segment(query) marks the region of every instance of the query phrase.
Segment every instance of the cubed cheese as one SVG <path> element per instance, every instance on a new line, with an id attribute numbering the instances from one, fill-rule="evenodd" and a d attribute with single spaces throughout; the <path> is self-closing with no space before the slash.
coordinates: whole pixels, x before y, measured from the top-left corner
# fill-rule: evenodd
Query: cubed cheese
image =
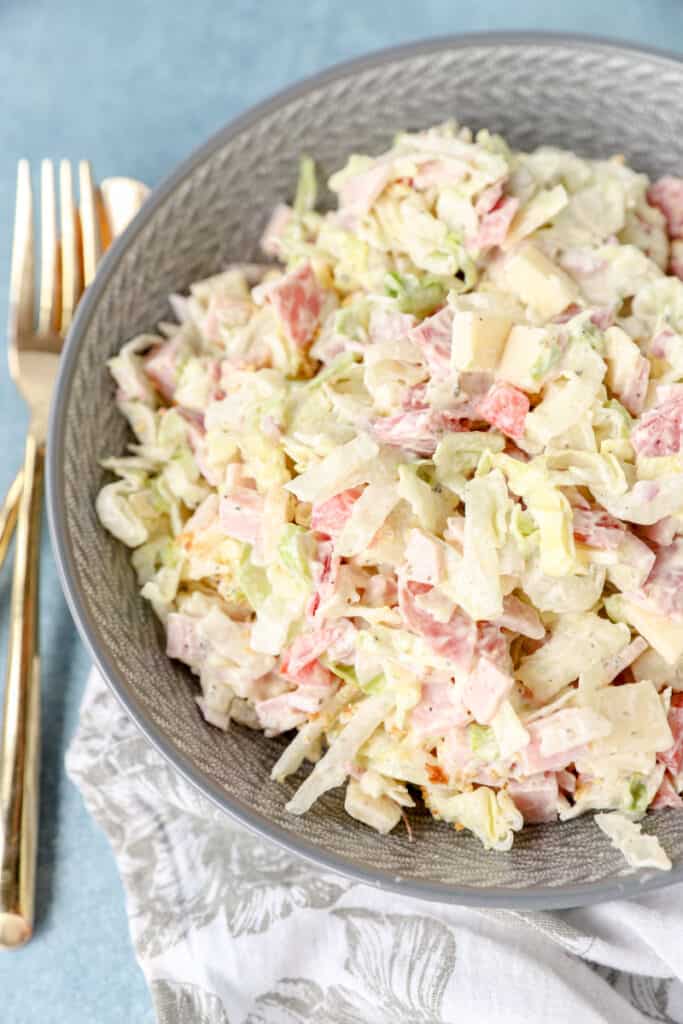
<path id="1" fill-rule="evenodd" d="M 524 304 L 530 307 L 542 318 L 549 319 L 560 313 L 578 297 L 578 288 L 569 276 L 532 243 L 527 243 L 507 257 L 502 272 L 503 283 L 507 290 L 518 296 Z"/>
<path id="2" fill-rule="evenodd" d="M 560 356 L 560 350 L 552 332 L 545 328 L 514 325 L 510 331 L 496 373 L 497 377 L 518 387 L 526 392 L 535 393 L 541 391 L 547 371 Z"/>
<path id="3" fill-rule="evenodd" d="M 606 382 L 614 394 L 621 394 L 641 355 L 639 347 L 621 327 L 615 326 L 608 327 L 604 334 L 605 340 L 605 360 L 607 364 Z"/>
<path id="4" fill-rule="evenodd" d="M 451 356 L 453 368 L 457 370 L 494 370 L 498 364 L 507 337 L 510 331 L 511 320 L 505 316 L 489 315 L 473 311 L 457 311 L 453 319 Z"/>
<path id="5" fill-rule="evenodd" d="M 646 610 L 625 598 L 620 603 L 620 615 L 635 628 L 664 659 L 670 666 L 675 666 L 683 654 L 683 629 L 680 623 L 675 623 L 662 616 Z"/>

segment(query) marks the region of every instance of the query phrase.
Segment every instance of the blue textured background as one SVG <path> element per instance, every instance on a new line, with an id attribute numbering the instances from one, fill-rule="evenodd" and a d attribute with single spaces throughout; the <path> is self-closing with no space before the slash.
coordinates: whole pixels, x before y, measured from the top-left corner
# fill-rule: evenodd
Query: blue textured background
<path id="1" fill-rule="evenodd" d="M 16 158 L 91 157 L 98 177 L 124 173 L 154 184 L 205 137 L 246 107 L 304 75 L 363 52 L 427 36 L 475 30 L 522 28 L 590 32 L 683 51 L 683 4 L 678 0 L 516 0 L 477 0 L 477 4 L 453 0 L 393 0 L 389 19 L 386 4 L 369 0 L 261 0 L 260 4 L 241 0 L 73 0 L 0 0 L 0 323 L 5 321 Z M 144 980 L 134 961 L 127 930 L 122 890 L 107 843 L 88 817 L 63 768 L 63 753 L 75 726 L 88 663 L 62 599 L 47 543 L 43 549 L 41 606 L 44 735 L 37 936 L 24 950 L 0 954 L 0 1019 L 15 1024 L 147 1024 L 153 1017 Z M 20 461 L 25 417 L 6 374 L 3 361 L 0 365 L 0 493 L 6 488 Z M 0 578 L 0 623 L 6 624 L 10 574 L 6 567 Z"/>

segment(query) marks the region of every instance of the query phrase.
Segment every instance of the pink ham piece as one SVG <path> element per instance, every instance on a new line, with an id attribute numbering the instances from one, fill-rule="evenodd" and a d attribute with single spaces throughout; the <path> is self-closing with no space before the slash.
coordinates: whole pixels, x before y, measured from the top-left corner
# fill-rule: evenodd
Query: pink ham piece
<path id="1" fill-rule="evenodd" d="M 443 557 L 442 550 L 437 540 L 417 530 L 412 530 L 405 550 L 408 578 L 420 583 L 429 584 L 433 586 L 439 583 L 443 572 Z"/>
<path id="2" fill-rule="evenodd" d="M 340 189 L 340 208 L 344 223 L 354 223 L 362 218 L 368 213 L 391 179 L 391 166 L 387 164 L 377 164 L 367 170 L 346 179 Z"/>
<path id="3" fill-rule="evenodd" d="M 496 625 L 531 639 L 540 640 L 545 636 L 545 629 L 535 608 L 513 595 L 507 595 L 503 601 L 503 614 L 495 621 Z"/>
<path id="4" fill-rule="evenodd" d="M 293 214 L 292 208 L 285 204 L 278 204 L 274 209 L 261 238 L 261 248 L 267 255 L 278 257 L 282 256 L 282 238 L 286 229 L 292 218 Z"/>
<path id="5" fill-rule="evenodd" d="M 371 427 L 377 440 L 392 447 L 397 447 L 417 454 L 429 456 L 433 455 L 443 434 L 448 431 L 456 431 L 464 429 L 460 418 L 435 409 L 415 409 L 375 420 Z"/>
<path id="6" fill-rule="evenodd" d="M 669 273 L 683 280 L 683 241 L 676 239 L 671 243 L 671 249 L 669 267 Z"/>
<path id="7" fill-rule="evenodd" d="M 672 543 L 678 532 L 680 524 L 674 517 L 669 516 L 649 526 L 643 526 L 639 528 L 639 535 L 651 542 L 659 546 L 666 547 Z"/>
<path id="8" fill-rule="evenodd" d="M 504 183 L 500 181 L 488 187 L 481 192 L 475 204 L 475 211 L 479 217 L 482 217 L 491 211 L 501 199 L 503 195 L 503 189 Z"/>
<path id="9" fill-rule="evenodd" d="M 511 223 L 519 207 L 519 200 L 515 197 L 508 196 L 498 200 L 495 206 L 481 218 L 475 244 L 480 249 L 486 249 L 502 245 L 507 235 Z"/>
<path id="10" fill-rule="evenodd" d="M 280 672 L 288 679 L 297 681 L 305 670 L 318 660 L 326 652 L 333 661 L 347 662 L 353 657 L 355 630 L 348 620 L 343 619 L 328 626 L 297 636 L 289 648 L 282 653 Z"/>
<path id="11" fill-rule="evenodd" d="M 561 770 L 556 773 L 556 777 L 560 790 L 571 795 L 575 794 L 577 782 L 576 776 L 572 772 L 565 770 Z"/>
<path id="12" fill-rule="evenodd" d="M 306 609 L 306 614 L 308 618 L 315 621 L 322 607 L 323 613 L 325 603 L 333 597 L 336 589 L 341 561 L 333 552 L 333 545 L 328 542 L 319 543 L 318 555 L 319 560 L 315 565 L 313 574 L 314 578 L 315 589 Z"/>
<path id="13" fill-rule="evenodd" d="M 523 777 L 541 772 L 558 772 L 566 768 L 587 751 L 587 747 L 584 745 L 548 755 L 541 754 L 541 741 L 544 729 L 543 718 L 534 722 L 529 723 L 526 727 L 530 737 L 530 743 L 521 751 L 517 765 L 519 775 Z"/>
<path id="14" fill-rule="evenodd" d="M 269 737 L 275 736 L 295 728 L 306 721 L 306 713 L 293 705 L 291 691 L 255 704 L 255 709 L 261 728 L 265 731 L 265 735 Z"/>
<path id="15" fill-rule="evenodd" d="M 244 487 L 236 487 L 227 495 L 221 498 L 219 512 L 221 525 L 227 534 L 236 539 L 252 545 L 256 544 L 261 538 L 264 507 L 264 498 L 254 490 Z"/>
<path id="16" fill-rule="evenodd" d="M 642 595 L 644 602 L 658 614 L 680 620 L 683 615 L 683 539 L 677 539 L 671 544 L 658 550 L 652 570 L 638 595 L 634 595 L 634 600 L 638 600 Z"/>
<path id="17" fill-rule="evenodd" d="M 626 529 L 622 523 L 601 509 L 592 509 L 574 508 L 573 513 L 573 530 L 576 540 L 590 547 L 605 550 L 617 549 L 622 543 Z"/>
<path id="18" fill-rule="evenodd" d="M 444 736 L 455 727 L 465 725 L 472 719 L 461 700 L 456 698 L 454 684 L 449 682 L 429 682 L 422 685 L 421 701 L 410 712 L 410 727 L 421 737 L 431 736 L 436 737 Z"/>
<path id="19" fill-rule="evenodd" d="M 455 610 L 448 623 L 440 623 L 416 605 L 414 596 L 432 589 L 428 586 L 399 580 L 399 608 L 405 624 L 407 628 L 423 637 L 435 653 L 452 659 L 456 665 L 464 671 L 468 671 L 471 665 L 477 636 L 477 631 L 474 622 L 462 612 Z"/>
<path id="20" fill-rule="evenodd" d="M 674 741 L 671 747 L 667 750 L 657 754 L 657 760 L 664 765 L 675 778 L 683 769 L 683 694 L 674 694 L 668 716 L 668 721 Z"/>
<path id="21" fill-rule="evenodd" d="M 312 341 L 318 326 L 323 305 L 324 291 L 319 285 L 310 264 L 304 264 L 286 275 L 279 281 L 268 287 L 266 295 L 272 304 L 288 338 L 298 347 L 302 349 L 307 348 Z"/>
<path id="22" fill-rule="evenodd" d="M 676 454 L 680 451 L 683 443 L 683 396 L 674 392 L 671 397 L 666 398 L 653 408 L 644 414 L 631 433 L 631 442 L 637 453 L 646 456 L 660 456 Z"/>
<path id="23" fill-rule="evenodd" d="M 666 772 L 658 789 L 649 807 L 654 810 L 667 807 L 678 808 L 683 807 L 683 800 L 680 795 L 676 790 L 669 775 Z"/>
<path id="24" fill-rule="evenodd" d="M 492 426 L 514 440 L 520 440 L 523 436 L 526 416 L 529 411 L 530 405 L 528 397 L 520 390 L 509 384 L 502 383 L 494 385 L 478 403 L 477 408 L 478 415 Z"/>
<path id="25" fill-rule="evenodd" d="M 398 340 L 406 336 L 416 324 L 416 318 L 412 315 L 380 307 L 376 307 L 371 311 L 368 329 L 370 340 L 373 344 L 382 342 Z"/>
<path id="26" fill-rule="evenodd" d="M 392 607 L 398 602 L 398 588 L 394 576 L 378 573 L 370 577 L 363 593 L 363 604 L 373 607 L 383 606 Z"/>
<path id="27" fill-rule="evenodd" d="M 624 407 L 634 416 L 638 416 L 642 413 L 648 390 L 650 370 L 650 361 L 641 355 L 637 361 L 627 383 L 619 396 Z"/>
<path id="28" fill-rule="evenodd" d="M 555 820 L 557 816 L 557 803 L 559 795 L 559 789 L 556 775 L 551 772 L 542 772 L 520 780 L 511 780 L 507 786 L 507 790 L 515 805 L 522 815 L 526 824 L 540 823 Z"/>
<path id="29" fill-rule="evenodd" d="M 190 667 L 197 669 L 200 665 L 206 653 L 204 646 L 197 633 L 197 619 L 193 617 L 179 613 L 172 612 L 168 616 L 166 624 L 167 641 L 166 652 L 168 656 L 182 661 Z"/>
<path id="30" fill-rule="evenodd" d="M 668 234 L 670 238 L 675 239 L 683 237 L 683 179 L 668 175 L 651 185 L 647 192 L 647 199 L 650 205 L 660 209 L 666 220 Z"/>
<path id="31" fill-rule="evenodd" d="M 334 539 L 339 535 L 350 516 L 355 503 L 361 496 L 363 488 L 355 487 L 343 491 L 324 502 L 313 506 L 311 517 L 311 529 Z"/>
<path id="32" fill-rule="evenodd" d="M 179 369 L 178 352 L 182 342 L 178 339 L 173 338 L 150 350 L 143 360 L 144 371 L 156 388 L 167 401 L 171 401 L 178 383 L 180 370 Z"/>
<path id="33" fill-rule="evenodd" d="M 463 701 L 476 721 L 483 724 L 487 724 L 491 722 L 503 701 L 514 687 L 514 680 L 510 674 L 503 671 L 493 662 L 486 658 L 480 658 L 474 670 L 468 677 L 463 689 Z"/>
<path id="34" fill-rule="evenodd" d="M 451 346 L 452 336 L 453 312 L 449 307 L 445 307 L 426 319 L 409 331 L 407 337 L 419 347 L 425 357 L 432 377 L 436 378 L 446 376 L 450 371 Z"/>

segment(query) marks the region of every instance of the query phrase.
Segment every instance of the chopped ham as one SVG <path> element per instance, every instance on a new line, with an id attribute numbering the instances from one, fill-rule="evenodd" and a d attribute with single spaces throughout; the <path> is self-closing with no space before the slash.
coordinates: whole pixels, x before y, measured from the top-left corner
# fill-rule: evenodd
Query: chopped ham
<path id="1" fill-rule="evenodd" d="M 453 312 L 449 307 L 445 307 L 426 319 L 408 332 L 408 338 L 418 345 L 426 360 L 432 377 L 446 376 L 450 371 Z"/>
<path id="2" fill-rule="evenodd" d="M 323 305 L 324 293 L 317 281 L 310 264 L 303 264 L 272 285 L 268 286 L 266 295 L 271 302 L 288 338 L 301 349 L 306 348 L 312 341 L 318 326 Z"/>
<path id="3" fill-rule="evenodd" d="M 435 451 L 439 441 L 445 432 L 463 430 L 462 420 L 457 416 L 433 409 L 416 409 L 374 420 L 372 427 L 375 437 L 382 443 L 422 455 L 432 456 Z"/>
<path id="4" fill-rule="evenodd" d="M 501 199 L 503 194 L 503 182 L 499 181 L 483 190 L 479 196 L 475 204 L 475 211 L 479 217 L 482 217 L 491 211 Z"/>
<path id="5" fill-rule="evenodd" d="M 261 238 L 261 248 L 267 255 L 278 257 L 282 255 L 282 238 L 286 229 L 292 218 L 293 212 L 290 206 L 280 203 L 274 209 Z"/>
<path id="6" fill-rule="evenodd" d="M 519 200 L 515 197 L 508 196 L 500 199 L 494 207 L 481 218 L 479 229 L 476 239 L 476 246 L 480 249 L 486 249 L 502 245 L 507 235 L 511 223 L 519 207 Z"/>
<path id="7" fill-rule="evenodd" d="M 144 371 L 156 388 L 167 401 L 171 401 L 178 383 L 179 374 L 178 351 L 180 342 L 175 339 L 171 339 L 153 348 L 145 357 L 143 363 Z"/>
<path id="8" fill-rule="evenodd" d="M 380 307 L 376 307 L 371 311 L 369 323 L 369 337 L 372 344 L 390 341 L 396 341 L 406 336 L 416 324 L 416 318 L 412 315 Z"/>
<path id="9" fill-rule="evenodd" d="M 639 528 L 639 534 L 647 540 L 659 546 L 665 547 L 671 544 L 679 531 L 680 523 L 673 516 L 669 516 L 649 526 L 643 526 Z"/>
<path id="10" fill-rule="evenodd" d="M 377 164 L 367 170 L 351 176 L 345 180 L 340 190 L 340 208 L 346 221 L 347 217 L 355 222 L 366 215 L 391 179 L 391 166 L 387 164 Z"/>
<path id="11" fill-rule="evenodd" d="M 421 701 L 412 709 L 410 716 L 410 725 L 421 737 L 430 736 L 445 736 L 452 728 L 466 724 L 471 720 L 471 716 L 458 696 L 453 683 L 447 682 L 429 682 L 422 685 Z"/>
<path id="12" fill-rule="evenodd" d="M 646 456 L 660 456 L 676 454 L 680 451 L 683 443 L 683 396 L 673 394 L 673 396 L 664 400 L 643 415 L 631 434 L 631 442 L 637 453 Z"/>
<path id="13" fill-rule="evenodd" d="M 166 624 L 167 643 L 166 652 L 169 657 L 179 659 L 192 668 L 198 669 L 205 655 L 205 644 L 200 640 L 197 628 L 197 618 L 179 613 L 171 612 L 168 616 Z"/>
<path id="14" fill-rule="evenodd" d="M 575 794 L 577 782 L 576 776 L 571 772 L 566 770 L 557 771 L 556 776 L 559 788 L 565 793 L 572 795 Z"/>
<path id="15" fill-rule="evenodd" d="M 319 612 L 334 595 L 338 580 L 341 561 L 339 557 L 334 555 L 332 543 L 321 544 L 319 546 L 319 561 L 315 564 L 313 573 L 315 589 L 306 609 L 307 618 L 315 620 Z"/>
<path id="16" fill-rule="evenodd" d="M 260 540 L 262 533 L 264 498 L 254 490 L 244 487 L 237 487 L 230 493 L 220 499 L 220 524 L 228 535 L 243 542 L 254 545 Z"/>
<path id="17" fill-rule="evenodd" d="M 559 795 L 559 790 L 557 776 L 551 772 L 543 772 L 518 780 L 511 780 L 508 785 L 507 790 L 515 805 L 522 815 L 526 824 L 546 822 L 555 820 L 557 816 L 557 803 Z"/>
<path id="18" fill-rule="evenodd" d="M 632 415 L 637 416 L 642 413 L 647 395 L 650 371 L 650 361 L 641 355 L 637 360 L 635 365 L 624 388 L 619 396 L 623 405 Z"/>
<path id="19" fill-rule="evenodd" d="M 503 601 L 503 614 L 496 620 L 495 624 L 511 631 L 535 640 L 543 639 L 545 635 L 545 629 L 535 608 L 513 595 L 507 595 Z"/>
<path id="20" fill-rule="evenodd" d="M 408 629 L 423 637 L 435 653 L 452 660 L 460 668 L 467 672 L 471 666 L 477 635 L 475 623 L 462 612 L 455 610 L 448 623 L 440 623 L 427 612 L 419 608 L 414 599 L 417 594 L 424 593 L 432 588 L 425 585 L 399 581 L 399 606 L 404 622 Z"/>
<path id="21" fill-rule="evenodd" d="M 320 629 L 298 635 L 289 647 L 282 654 L 280 670 L 285 677 L 294 681 L 299 680 L 303 672 L 313 664 L 326 652 L 333 661 L 347 662 L 353 657 L 355 630 L 348 620 L 343 619 Z"/>
<path id="22" fill-rule="evenodd" d="M 407 578 L 420 583 L 429 584 L 433 586 L 439 583 L 443 572 L 443 556 L 442 549 L 437 540 L 419 530 L 415 529 L 411 531 L 405 552 L 407 567 Z"/>
<path id="23" fill-rule="evenodd" d="M 610 550 L 619 548 L 623 541 L 626 528 L 621 522 L 600 509 L 592 509 L 574 508 L 573 513 L 573 530 L 576 540 L 591 547 L 603 550 Z"/>
<path id="24" fill-rule="evenodd" d="M 591 322 L 601 330 L 604 331 L 614 324 L 615 316 L 614 309 L 610 308 L 604 308 L 602 309 L 597 309 L 592 312 L 590 318 Z"/>
<path id="25" fill-rule="evenodd" d="M 486 659 L 496 665 L 502 670 L 507 671 L 511 668 L 509 649 L 510 640 L 502 631 L 499 625 L 495 623 L 479 622 L 477 630 L 477 636 L 475 644 L 475 654 Z"/>
<path id="26" fill-rule="evenodd" d="M 525 725 L 530 736 L 530 742 L 520 753 L 517 767 L 519 775 L 523 777 L 541 772 L 557 772 L 565 769 L 577 759 L 587 752 L 587 746 L 583 745 L 548 755 L 541 754 L 541 741 L 544 730 L 543 718 Z"/>
<path id="27" fill-rule="evenodd" d="M 256 703 L 255 708 L 260 727 L 265 731 L 266 736 L 271 737 L 292 730 L 306 721 L 306 713 L 292 704 L 293 692 L 287 692 Z"/>
<path id="28" fill-rule="evenodd" d="M 670 238 L 675 239 L 683 237 L 683 179 L 668 175 L 651 185 L 647 192 L 647 199 L 650 205 L 660 209 L 666 220 L 668 234 Z"/>
<path id="29" fill-rule="evenodd" d="M 487 724 L 493 719 L 502 702 L 508 695 L 514 685 L 514 679 L 510 674 L 501 670 L 493 661 L 481 656 L 474 670 L 468 677 L 464 687 L 463 696 L 463 701 L 477 722 Z"/>
<path id="30" fill-rule="evenodd" d="M 677 239 L 672 242 L 669 266 L 669 273 L 683 280 L 683 241 Z"/>
<path id="31" fill-rule="evenodd" d="M 659 809 L 667 807 L 679 808 L 683 807 L 683 800 L 675 788 L 669 774 L 665 773 L 661 783 L 650 805 L 650 809 Z"/>
<path id="32" fill-rule="evenodd" d="M 678 619 L 683 615 L 683 539 L 677 539 L 671 545 L 659 549 L 654 560 L 654 565 L 640 592 L 645 601 L 657 614 Z"/>
<path id="33" fill-rule="evenodd" d="M 466 171 L 461 161 L 444 159 L 431 159 L 422 161 L 412 179 L 414 187 L 419 190 L 424 190 L 434 187 L 453 185 L 464 177 Z"/>
<path id="34" fill-rule="evenodd" d="M 363 603 L 371 607 L 384 606 L 392 607 L 398 602 L 398 590 L 396 581 L 394 577 L 382 573 L 378 573 L 370 577 L 365 588 L 363 596 Z"/>
<path id="35" fill-rule="evenodd" d="M 324 502 L 313 506 L 311 518 L 311 529 L 334 539 L 342 530 L 350 516 L 354 505 L 364 491 L 362 487 L 354 487 L 343 491 Z"/>
<path id="36" fill-rule="evenodd" d="M 674 694 L 668 716 L 668 721 L 674 741 L 671 747 L 667 750 L 657 754 L 657 760 L 664 765 L 671 773 L 675 777 L 683 771 L 683 694 Z"/>
<path id="37" fill-rule="evenodd" d="M 523 437 L 526 416 L 530 407 L 530 402 L 525 393 L 509 384 L 501 383 L 493 386 L 477 404 L 477 411 L 480 417 L 512 439 L 517 440 Z"/>

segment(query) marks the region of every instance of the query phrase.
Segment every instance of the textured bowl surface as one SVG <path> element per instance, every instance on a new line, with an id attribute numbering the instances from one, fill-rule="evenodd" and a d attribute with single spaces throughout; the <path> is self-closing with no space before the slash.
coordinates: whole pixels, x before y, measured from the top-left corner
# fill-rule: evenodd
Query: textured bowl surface
<path id="1" fill-rule="evenodd" d="M 235 726 L 227 735 L 204 724 L 193 699 L 197 689 L 188 671 L 165 656 L 162 631 L 148 604 L 139 597 L 127 550 L 100 528 L 93 501 L 105 478 L 98 459 L 124 450 L 127 429 L 113 402 L 113 387 L 104 362 L 130 337 L 169 315 L 167 296 L 232 261 L 258 258 L 258 239 L 274 202 L 292 195 L 299 154 L 311 153 L 328 173 L 352 151 L 380 151 L 398 129 L 423 127 L 447 118 L 504 133 L 516 148 L 556 143 L 592 157 L 621 152 L 632 165 L 654 175 L 683 169 L 683 65 L 668 57 L 591 40 L 527 35 L 450 38 L 396 50 L 344 65 L 292 89 L 242 116 L 212 139 L 161 186 L 109 254 L 79 310 L 63 360 L 51 426 L 49 460 L 49 510 L 54 546 L 72 613 L 96 663 L 141 728 L 172 763 L 220 807 L 254 829 L 318 863 L 373 884 L 438 901 L 528 909 L 581 905 L 683 880 L 683 814 L 664 811 L 649 817 L 645 829 L 656 830 L 675 865 L 672 873 L 625 873 L 623 860 L 589 817 L 565 824 L 526 828 L 509 854 L 485 852 L 477 840 L 421 814 L 413 815 L 414 843 L 401 831 L 383 838 L 345 815 L 339 790 L 324 796 L 303 819 L 287 815 L 285 805 L 298 780 L 279 786 L 268 775 L 283 743 Z"/>

